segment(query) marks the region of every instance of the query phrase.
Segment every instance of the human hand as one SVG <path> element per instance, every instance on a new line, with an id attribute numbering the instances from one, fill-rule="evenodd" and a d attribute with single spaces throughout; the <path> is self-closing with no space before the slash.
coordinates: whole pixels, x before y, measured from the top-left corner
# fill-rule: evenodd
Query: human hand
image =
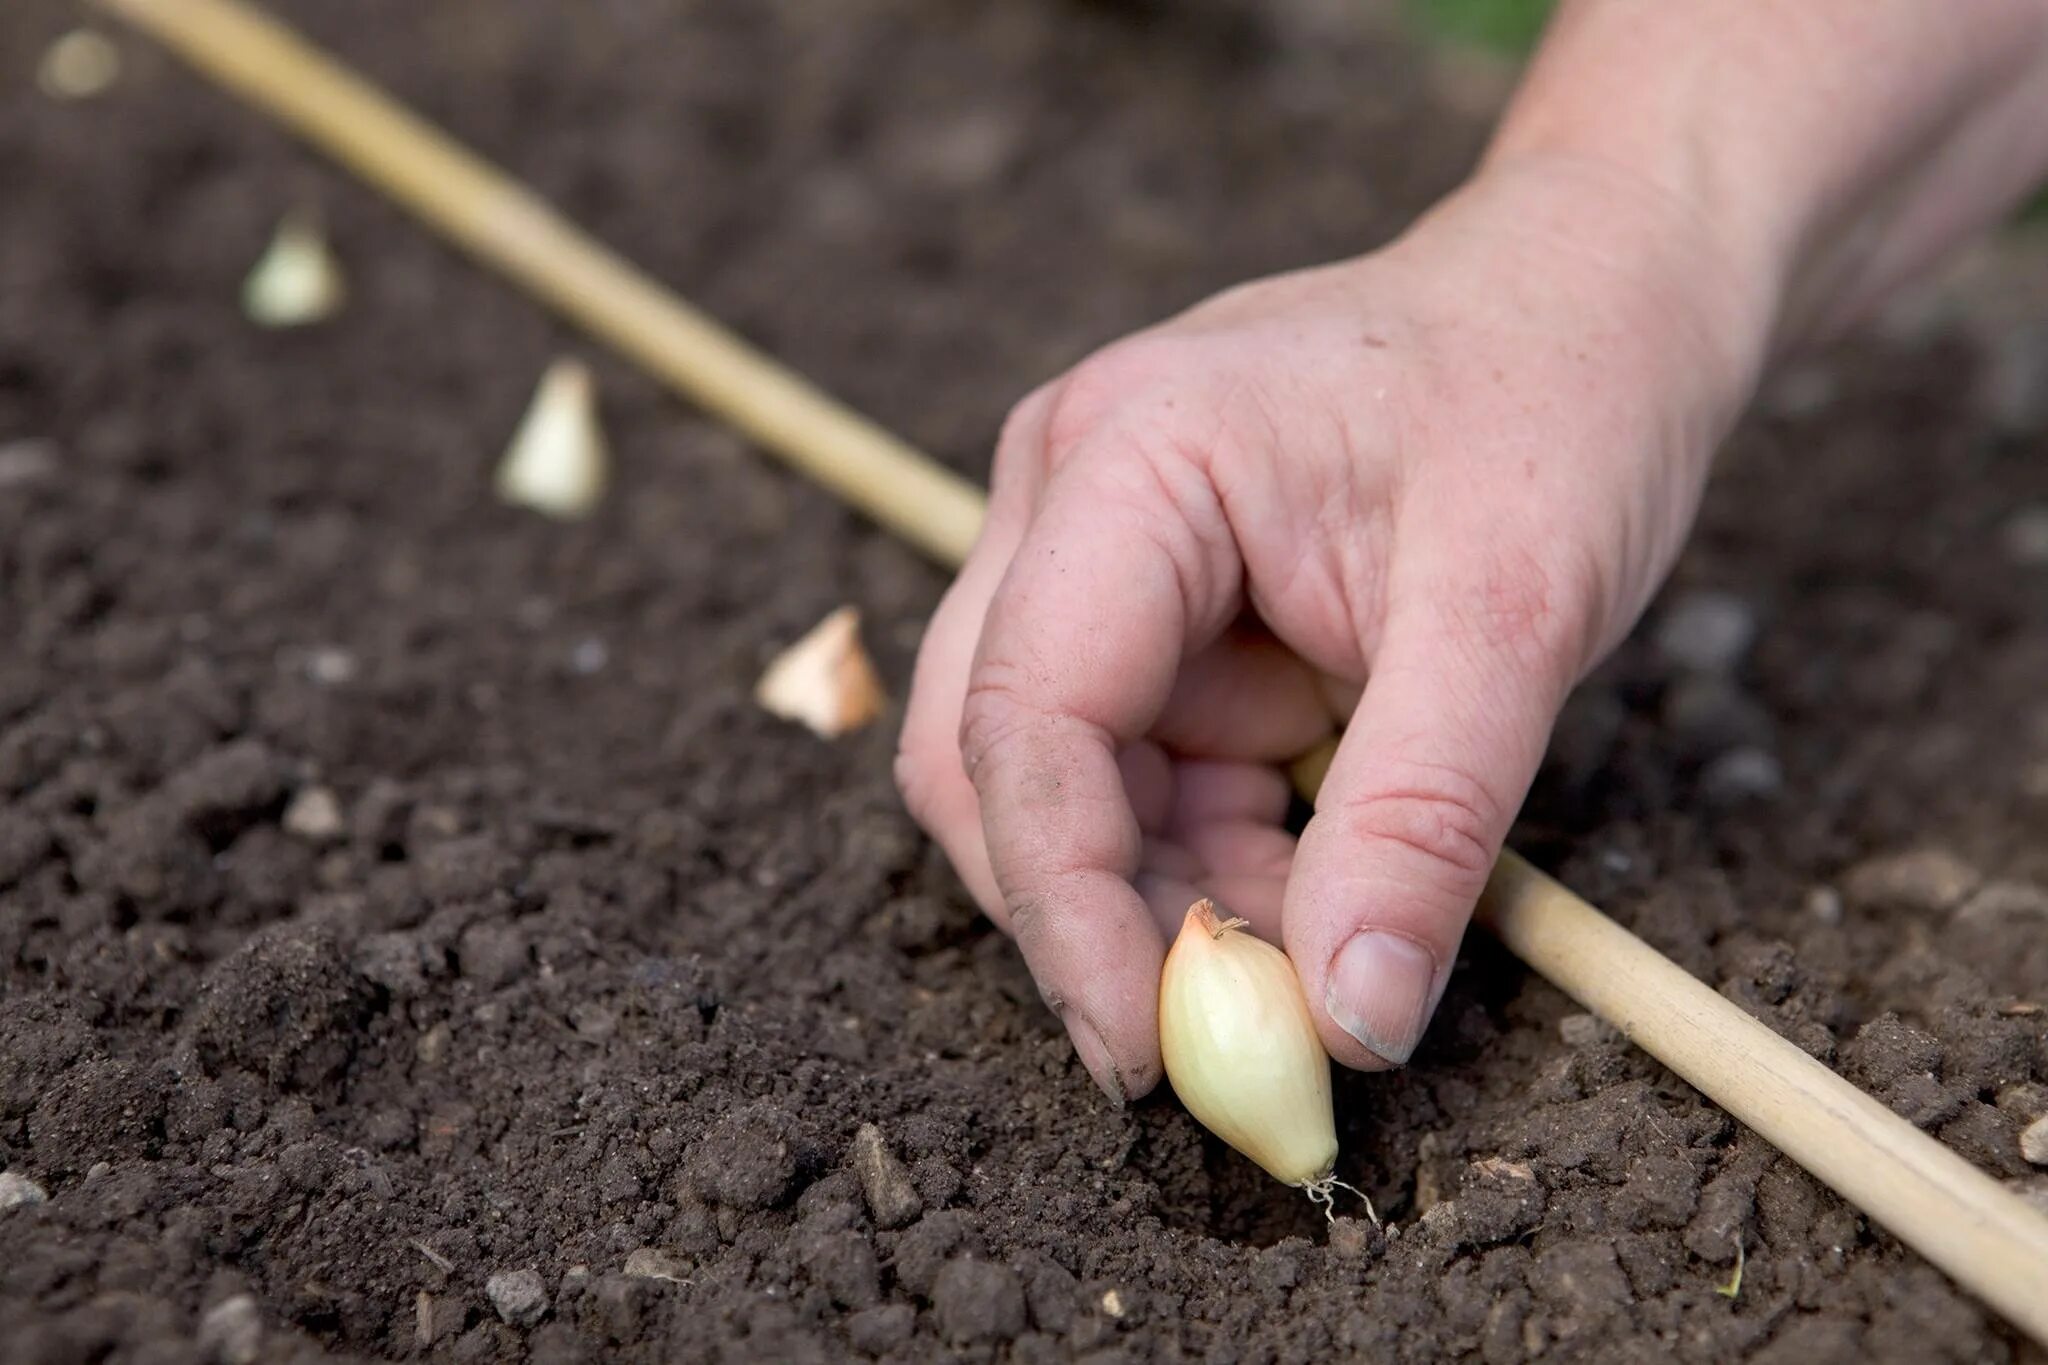
<path id="1" fill-rule="evenodd" d="M 906 799 L 991 917 L 1014 937 L 1093 1077 L 1118 1100 L 1147 1092 L 1161 1075 L 1155 999 L 1165 943 L 1193 899 L 1209 894 L 1290 953 L 1328 1050 L 1346 1065 L 1372 1069 L 1406 1061 L 1436 1004 L 1468 918 L 1573 682 L 1634 622 L 1689 526 L 1713 448 L 1750 388 L 1767 342 L 1772 302 L 1731 267 L 1695 216 L 1661 193 L 1582 166 L 1537 163 L 1485 172 L 1389 249 L 1359 260 L 1246 285 L 1098 354 L 1019 405 L 1000 438 L 984 535 L 933 620 L 918 662 L 896 773 Z M 1281 826 L 1290 796 L 1282 765 L 1349 724 L 1299 845 Z"/>

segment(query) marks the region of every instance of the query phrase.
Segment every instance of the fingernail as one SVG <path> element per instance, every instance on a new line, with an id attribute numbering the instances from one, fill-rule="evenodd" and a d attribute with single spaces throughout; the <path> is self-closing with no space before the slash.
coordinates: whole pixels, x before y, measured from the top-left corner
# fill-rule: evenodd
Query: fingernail
<path id="1" fill-rule="evenodd" d="M 1417 1046 L 1441 988 L 1433 954 L 1415 941 L 1381 930 L 1357 933 L 1332 959 L 1326 986 L 1325 1007 L 1334 1022 L 1378 1056 L 1395 1065 L 1405 1064 Z"/>
<path id="2" fill-rule="evenodd" d="M 1062 1011 L 1061 1016 L 1079 1058 L 1100 1089 L 1118 1106 L 1124 1105 L 1127 1099 L 1120 1075 L 1101 1039 L 1092 1026 L 1080 1014 Z"/>

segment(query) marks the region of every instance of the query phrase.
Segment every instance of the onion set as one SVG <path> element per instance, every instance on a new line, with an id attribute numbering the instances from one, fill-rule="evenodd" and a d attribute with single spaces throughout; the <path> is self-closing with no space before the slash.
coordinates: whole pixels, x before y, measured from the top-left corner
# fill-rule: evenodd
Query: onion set
<path id="1" fill-rule="evenodd" d="M 1246 920 L 1220 917 L 1206 898 L 1191 907 L 1163 966 L 1159 1003 L 1161 1043 L 1166 1072 L 1179 1099 L 1200 1122 L 1275 1178 L 1305 1191 L 1334 1220 L 1334 1193 L 1341 1188 L 1359 1195 L 1375 1224 L 1378 1220 L 1367 1196 L 1333 1176 L 1338 1147 L 1333 1116 L 1329 1058 L 1317 1034 L 1295 970 L 1285 954 L 1246 931 Z"/>

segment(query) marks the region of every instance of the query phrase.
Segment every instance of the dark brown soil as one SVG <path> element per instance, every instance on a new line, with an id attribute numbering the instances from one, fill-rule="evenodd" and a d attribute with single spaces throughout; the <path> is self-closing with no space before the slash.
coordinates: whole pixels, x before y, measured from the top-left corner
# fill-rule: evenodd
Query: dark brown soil
<path id="1" fill-rule="evenodd" d="M 755 712 L 747 688 L 775 645 L 851 598 L 897 690 L 943 576 L 606 358 L 597 361 L 622 487 L 594 523 L 567 529 L 495 505 L 487 474 L 539 370 L 578 339 L 139 41 L 109 97 L 59 105 L 33 89 L 36 54 L 76 13 L 61 0 L 0 7 L 0 1158 L 49 1197 L 0 1213 L 0 1353 L 17 1362 L 368 1359 L 1070 1360 L 2004 1360 L 2028 1355 L 2005 1326 L 1722 1114 L 1486 944 L 1474 944 L 1424 1050 L 1403 1074 L 1341 1082 L 1342 1168 L 1392 1219 L 1335 1226 L 1218 1146 L 1166 1097 L 1114 1112 L 1078 1068 L 1007 943 L 979 919 L 892 796 L 887 725 L 832 747 Z M 1380 241 L 1465 169 L 1486 76 L 1424 55 L 1361 0 L 1133 2 L 293 0 L 286 13 L 555 197 L 614 244 L 887 423 L 978 473 L 1006 403 L 1098 343 L 1230 281 Z M 1662 613 L 1574 703 L 1520 842 L 1693 970 L 1997 1175 L 2035 1191 L 2016 1133 L 2048 1105 L 2048 885 L 2048 470 L 2018 348 L 1983 359 L 1983 329 L 1940 311 L 1785 382 L 1738 440 Z M 310 198 L 328 217 L 355 291 L 335 323 L 280 337 L 244 323 L 235 290 L 281 210 Z M 1758 625 L 1754 648 L 1721 668 L 1682 669 L 1657 625 L 1695 589 L 1727 590 Z M 1990 266 L 1996 298 L 2024 285 L 2025 257 Z"/>

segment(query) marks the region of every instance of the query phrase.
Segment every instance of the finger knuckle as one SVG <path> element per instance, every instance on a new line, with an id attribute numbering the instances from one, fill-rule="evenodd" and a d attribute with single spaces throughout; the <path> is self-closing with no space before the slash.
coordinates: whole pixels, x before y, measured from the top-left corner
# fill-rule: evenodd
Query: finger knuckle
<path id="1" fill-rule="evenodd" d="M 1206 390 L 1204 375 L 1210 368 L 1200 348 L 1183 339 L 1157 334 L 1129 338 L 1094 354 L 1065 375 L 1047 396 L 1044 412 L 1048 450 L 1055 459 L 1085 447 L 1105 426 L 1134 418 L 1133 425 L 1149 429 L 1161 428 L 1186 415 L 1194 396 Z"/>
<path id="2" fill-rule="evenodd" d="M 1025 698 L 1020 680 L 1012 676 L 1013 670 L 993 661 L 980 668 L 970 684 L 963 706 L 959 738 L 962 766 L 971 780 L 984 770 L 990 758 L 1019 737 L 1031 733 L 1038 710 Z"/>
<path id="3" fill-rule="evenodd" d="M 1483 783 L 1455 769 L 1433 765 L 1416 765 L 1383 785 L 1345 799 L 1337 813 L 1344 837 L 1364 845 L 1393 846 L 1424 860 L 1432 873 L 1476 897 L 1493 865 L 1497 832 L 1502 826 L 1502 807 Z"/>

